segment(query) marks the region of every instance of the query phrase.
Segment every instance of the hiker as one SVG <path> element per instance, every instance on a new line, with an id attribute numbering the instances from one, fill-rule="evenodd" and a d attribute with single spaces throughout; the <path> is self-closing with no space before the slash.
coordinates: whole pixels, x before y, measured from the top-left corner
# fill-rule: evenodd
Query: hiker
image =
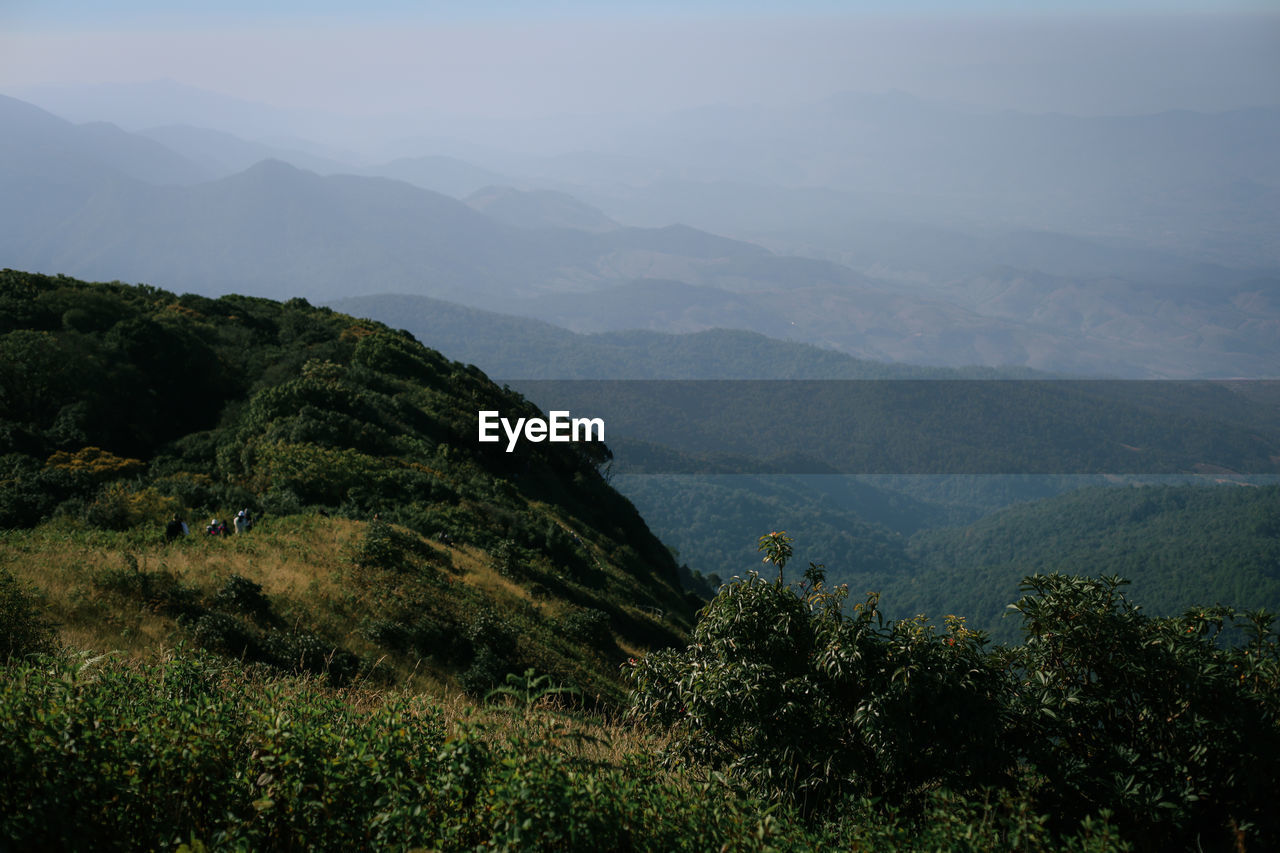
<path id="1" fill-rule="evenodd" d="M 246 511 L 242 509 L 236 516 L 234 520 L 234 532 L 238 535 L 247 533 L 250 525 L 246 515 Z"/>
<path id="2" fill-rule="evenodd" d="M 175 514 L 172 519 L 167 523 L 164 533 L 166 541 L 171 542 L 185 535 L 184 530 L 185 526 L 179 516 Z"/>
<path id="3" fill-rule="evenodd" d="M 206 530 L 206 535 L 217 536 L 224 536 L 230 534 L 226 525 L 216 518 L 212 518 Z"/>

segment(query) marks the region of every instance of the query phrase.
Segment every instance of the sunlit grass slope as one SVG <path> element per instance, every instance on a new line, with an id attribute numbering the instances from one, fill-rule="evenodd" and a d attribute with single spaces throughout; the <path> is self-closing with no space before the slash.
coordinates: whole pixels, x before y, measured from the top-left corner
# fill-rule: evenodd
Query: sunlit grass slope
<path id="1" fill-rule="evenodd" d="M 617 665 L 642 650 L 679 643 L 691 626 L 698 602 L 681 591 L 674 559 L 603 475 L 610 457 L 603 444 L 521 444 L 514 453 L 475 441 L 477 411 L 489 408 L 515 418 L 539 413 L 516 393 L 494 385 L 475 368 L 450 361 L 402 332 L 295 300 L 283 303 L 232 295 L 215 300 L 160 290 L 3 271 L 0 280 L 0 497 L 0 563 L 44 596 L 68 645 L 138 654 L 182 643 L 285 670 L 323 673 L 336 684 L 369 678 L 458 685 L 476 695 L 531 667 L 606 701 L 618 700 Z M 230 520 L 243 508 L 259 521 L 249 534 L 205 538 L 207 519 Z M 163 527 L 176 515 L 186 519 L 193 534 L 166 544 Z"/>

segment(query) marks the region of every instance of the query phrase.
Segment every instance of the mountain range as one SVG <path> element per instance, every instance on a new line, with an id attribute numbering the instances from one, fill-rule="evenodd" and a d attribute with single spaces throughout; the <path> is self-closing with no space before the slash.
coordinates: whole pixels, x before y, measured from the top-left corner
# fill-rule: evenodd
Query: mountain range
<path id="1" fill-rule="evenodd" d="M 681 333 L 730 326 L 870 358 L 919 364 L 1020 366 L 1073 374 L 1167 377 L 1275 375 L 1280 277 L 1264 269 L 1185 264 L 1162 248 L 1111 247 L 1107 242 L 1032 232 L 974 238 L 949 226 L 916 225 L 918 235 L 939 234 L 944 253 L 969 259 L 950 280 L 900 264 L 907 240 L 872 240 L 845 226 L 847 246 L 886 245 L 885 255 L 874 257 L 801 257 L 684 225 L 638 228 L 607 208 L 544 185 L 486 188 L 501 171 L 474 169 L 466 202 L 396 180 L 353 174 L 320 175 L 274 159 L 210 178 L 263 152 L 292 157 L 321 169 L 314 155 L 233 142 L 224 136 L 155 130 L 144 136 L 101 125 L 75 125 L 11 98 L 0 102 L 4 127 L 0 253 L 6 265 L 100 278 L 121 278 L 206 293 L 245 292 L 320 300 L 384 293 L 423 295 L 540 319 L 578 331 L 634 329 Z M 915 242 L 925 266 L 946 267 L 923 238 Z M 1002 254 L 1024 265 L 981 264 Z M 753 202 L 737 208 L 767 212 L 773 205 Z M 893 229 L 887 214 L 870 236 Z M 163 138 L 184 149 L 190 157 L 159 145 Z M 448 160 L 435 165 L 456 172 L 464 166 Z"/>

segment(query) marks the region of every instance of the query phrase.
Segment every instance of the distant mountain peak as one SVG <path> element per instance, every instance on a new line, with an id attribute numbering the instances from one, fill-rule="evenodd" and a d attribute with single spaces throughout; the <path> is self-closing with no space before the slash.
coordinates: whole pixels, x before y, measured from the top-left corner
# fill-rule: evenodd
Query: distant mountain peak
<path id="1" fill-rule="evenodd" d="M 464 200 L 469 206 L 501 222 L 521 228 L 568 228 L 594 232 L 613 231 L 622 227 L 598 209 L 568 194 L 550 190 L 523 190 L 508 186 L 491 185 L 478 190 Z"/>

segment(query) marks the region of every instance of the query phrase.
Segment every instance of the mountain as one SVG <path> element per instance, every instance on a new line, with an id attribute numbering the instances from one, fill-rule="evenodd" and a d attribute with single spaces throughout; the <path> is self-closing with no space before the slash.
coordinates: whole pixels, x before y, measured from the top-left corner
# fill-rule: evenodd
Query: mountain
<path id="1" fill-rule="evenodd" d="M 987 514 L 938 501 L 945 483 L 932 477 L 930 503 L 864 480 L 827 476 L 718 475 L 714 476 L 622 475 L 614 480 L 688 567 L 715 582 L 741 574 L 756 552 L 760 530 L 784 530 L 795 539 L 794 564 L 823 563 L 831 583 L 847 583 L 854 593 L 879 590 L 885 614 L 904 619 L 921 613 L 963 615 L 970 625 L 1009 643 L 1020 639 L 1017 620 L 1005 616 L 1025 575 L 1055 572 L 1087 576 L 1118 575 L 1132 582 L 1132 596 L 1156 616 L 1178 615 L 1191 606 L 1218 603 L 1243 609 L 1280 607 L 1280 530 L 1277 526 L 1280 485 L 1164 484 L 1157 480 L 1105 484 L 1097 477 L 1056 484 L 1063 494 L 1018 502 Z"/>
<path id="2" fill-rule="evenodd" d="M 1280 211 L 1280 175 L 1268 152 L 1280 144 L 1280 109 L 1269 107 L 1213 114 L 1182 111 L 1148 115 L 1090 117 L 986 111 L 919 99 L 904 93 L 877 95 L 850 93 L 812 102 L 775 107 L 707 107 L 658 117 L 600 144 L 615 154 L 669 163 L 668 171 L 633 185 L 734 171 L 751 177 L 735 183 L 851 193 L 863 200 L 863 210 L 879 210 L 893 219 L 944 227 L 1020 229 L 1119 239 L 1134 245 L 1171 250 L 1186 258 L 1241 267 L 1275 267 L 1280 260 L 1266 234 L 1274 231 Z M 559 176 L 567 185 L 598 186 L 589 158 L 577 170 L 562 160 Z M 730 196 L 710 193 L 705 200 L 726 211 L 734 204 Z M 737 215 L 775 217 L 770 207 L 741 208 Z M 586 198 L 611 215 L 627 219 L 598 198 Z M 1218 236 L 1226 230 L 1234 235 L 1228 245 Z"/>
<path id="3" fill-rule="evenodd" d="M 500 223 L 451 198 L 391 180 L 347 175 L 321 177 L 275 160 L 264 161 L 235 175 L 185 188 L 158 187 L 81 155 L 73 143 L 81 136 L 74 126 L 32 109 L 14 108 L 16 132 L 9 143 L 29 153 L 12 159 L 0 219 L 12 225 L 0 241 L 0 253 L 11 265 L 97 277 L 124 275 L 132 279 L 165 282 L 214 294 L 237 288 L 265 295 L 325 298 L 362 292 L 374 280 L 378 290 L 400 289 L 465 299 L 474 304 L 507 304 L 514 295 L 530 297 L 541 291 L 590 288 L 666 260 L 682 271 L 714 265 L 722 257 L 760 256 L 763 249 L 685 228 L 623 229 L 595 235 L 572 229 L 546 229 L 537 234 Z M 140 151 L 158 148 L 154 140 L 140 139 Z"/>
<path id="4" fill-rule="evenodd" d="M 618 230 L 621 226 L 596 209 L 566 194 L 547 190 L 522 191 L 509 187 L 488 186 L 478 190 L 465 199 L 467 204 L 501 222 L 522 228 L 570 228 L 596 232 Z"/>
<path id="5" fill-rule="evenodd" d="M 686 178 L 660 180 L 625 188 L 562 184 L 564 188 L 623 222 L 639 226 L 663 224 L 677 208 L 685 222 L 700 228 L 766 245 L 778 254 L 826 258 L 871 276 L 913 285 L 940 285 L 1003 266 L 1039 271 L 1061 276 L 1092 278 L 1112 276 L 1149 284 L 1200 285 L 1217 281 L 1236 281 L 1252 275 L 1255 267 L 1236 258 L 1214 263 L 1188 258 L 1175 247 L 1151 247 L 1094 233 L 1079 235 L 1054 230 L 924 221 L 906 205 L 906 197 L 882 193 L 865 193 L 822 187 L 798 187 Z"/>
<path id="6" fill-rule="evenodd" d="M 486 187 L 512 182 L 510 178 L 457 158 L 440 155 L 431 155 L 396 159 L 382 165 L 364 168 L 361 172 L 371 176 L 395 179 L 429 190 L 462 199 L 482 190 Z"/>
<path id="7" fill-rule="evenodd" d="M 180 83 L 170 78 L 142 82 L 29 86 L 14 93 L 24 100 L 41 105 L 49 111 L 78 122 L 109 121 L 132 131 L 175 125 L 217 129 L 247 139 L 279 138 L 308 135 L 309 131 L 327 129 L 337 122 L 335 118 L 279 108 Z"/>
<path id="8" fill-rule="evenodd" d="M 579 333 L 532 318 L 481 310 L 427 297 L 403 295 L 377 295 L 336 300 L 330 304 L 336 309 L 406 329 L 422 340 L 429 340 L 450 357 L 480 366 L 487 374 L 505 380 L 534 379 L 837 379 L 1034 377 L 1034 372 L 1015 370 L 925 368 L 907 364 L 870 361 L 801 342 L 771 338 L 757 332 L 720 328 L 676 334 L 642 329 Z"/>
<path id="9" fill-rule="evenodd" d="M 338 160 L 304 151 L 249 141 L 226 132 L 187 125 L 165 125 L 140 130 L 138 135 L 154 140 L 208 169 L 211 177 L 223 177 L 243 171 L 264 160 L 280 160 L 298 168 L 323 174 L 352 173 L 355 167 Z"/>
<path id="10" fill-rule="evenodd" d="M 286 297 L 300 293 L 314 298 L 348 294 L 369 276 L 406 288 L 489 296 L 524 280 L 530 269 L 552 263 L 539 243 L 486 218 L 456 200 L 388 180 L 347 176 L 320 177 L 276 161 L 265 161 L 244 172 L 180 191 L 119 179 L 85 192 L 82 203 L 53 210 L 4 242 L 2 256 L 30 267 L 94 276 L 115 269 L 134 279 L 176 283 L 211 294 L 235 290 Z"/>
<path id="11" fill-rule="evenodd" d="M 1171 378 L 1274 375 L 1279 310 L 1274 273 L 1236 271 L 1220 276 L 1207 264 L 1164 284 L 1118 276 L 1069 277 L 1006 267 L 940 282 L 874 277 L 828 259 L 775 254 L 763 246 L 719 236 L 686 225 L 606 230 L 597 212 L 559 196 L 506 194 L 495 210 L 521 228 L 483 214 L 459 200 L 393 180 L 349 175 L 320 176 L 277 161 L 264 161 L 234 175 L 193 185 L 158 185 L 86 154 L 84 130 L 31 109 L 14 109 L 10 145 L 21 151 L 7 162 L 0 205 L 0 256 L 10 266 L 98 278 L 123 278 L 213 294 L 241 291 L 282 298 L 298 295 L 319 300 L 392 292 L 424 295 L 534 317 L 581 332 L 636 329 L 678 333 L 733 327 L 838 350 L 866 359 L 937 366 L 974 365 L 1025 367 L 1058 373 Z M 156 141 L 112 132 L 111 137 L 147 164 Z M 574 227 L 542 227 L 550 221 Z"/>
<path id="12" fill-rule="evenodd" d="M 28 103 L 0 95 L 0 171 L 0 180 L 13 193 L 18 186 L 27 188 L 18 198 L 38 203 L 48 184 L 59 186 L 81 181 L 100 182 L 110 175 L 122 175 L 155 185 L 192 184 L 208 179 L 213 174 L 202 165 L 183 157 L 161 144 L 126 132 L 109 123 L 73 124 Z"/>
<path id="13" fill-rule="evenodd" d="M 1041 501 L 1011 506 L 964 527 L 924 530 L 911 537 L 906 551 L 920 568 L 882 585 L 887 610 L 896 614 L 952 612 L 967 615 L 971 625 L 992 631 L 1006 641 L 1016 638 L 1015 626 L 1002 620 L 1011 595 L 1016 596 L 1020 578 L 1031 573 L 1116 574 L 1133 582 L 1133 598 L 1142 600 L 1154 615 L 1173 615 L 1193 605 L 1219 603 L 1247 609 L 1265 608 L 1274 612 L 1280 602 L 1280 486 L 1221 485 L 1217 487 L 1142 485 L 1115 488 L 1088 488 Z"/>
<path id="14" fill-rule="evenodd" d="M 617 666 L 633 650 L 677 643 L 691 627 L 696 603 L 681 591 L 676 565 L 630 504 L 607 485 L 598 470 L 609 459 L 605 445 L 531 444 L 512 454 L 475 441 L 475 412 L 489 407 L 512 417 L 538 414 L 526 400 L 399 332 L 295 299 L 283 304 L 259 298 L 180 296 L 157 288 L 87 283 L 5 270 L 0 276 L 0 428 L 7 451 L 0 460 L 0 526 L 10 531 L 0 543 L 6 569 L 45 590 L 64 631 L 104 648 L 153 649 L 183 641 L 271 667 L 309 671 L 343 684 L 358 676 L 394 682 L 418 674 L 481 694 L 531 666 L 608 703 L 621 697 Z M 243 508 L 259 521 L 227 543 L 203 535 L 204 519 L 231 520 Z M 190 520 L 195 537 L 167 544 L 161 532 L 175 514 Z M 141 635 L 130 634 L 139 606 L 148 609 Z M 68 541 L 83 542 L 75 560 L 64 559 Z"/>

